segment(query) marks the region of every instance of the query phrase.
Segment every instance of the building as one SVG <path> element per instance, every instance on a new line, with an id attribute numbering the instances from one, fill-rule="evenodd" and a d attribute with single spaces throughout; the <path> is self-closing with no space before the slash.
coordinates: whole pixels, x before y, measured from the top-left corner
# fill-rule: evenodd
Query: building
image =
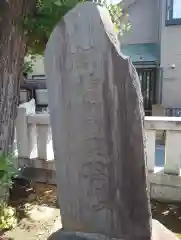
<path id="1" fill-rule="evenodd" d="M 144 105 L 146 112 L 150 112 L 153 104 L 161 104 L 167 108 L 181 108 L 181 45 L 180 41 L 181 33 L 181 0 L 125 0 L 124 6 L 123 8 L 128 10 L 129 16 L 129 20 L 132 26 L 131 30 L 121 38 L 121 48 L 124 54 L 131 56 L 132 60 L 136 67 L 140 78 L 144 101 Z"/>
<path id="2" fill-rule="evenodd" d="M 130 31 L 121 38 L 121 49 L 125 55 L 131 56 L 133 62 L 137 69 L 141 84 L 144 101 L 144 106 L 146 114 L 151 115 L 152 105 L 159 104 L 167 108 L 181 108 L 181 46 L 180 42 L 181 32 L 181 0 L 124 0 L 123 5 L 123 9 L 129 13 L 129 20 L 132 26 Z M 38 57 L 35 64 L 35 70 L 34 75 L 38 76 L 44 74 L 43 62 L 40 56 Z"/>

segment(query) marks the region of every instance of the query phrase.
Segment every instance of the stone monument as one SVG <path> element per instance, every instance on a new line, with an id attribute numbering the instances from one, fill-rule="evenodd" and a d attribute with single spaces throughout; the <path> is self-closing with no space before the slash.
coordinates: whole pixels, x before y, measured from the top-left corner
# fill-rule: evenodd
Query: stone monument
<path id="1" fill-rule="evenodd" d="M 143 127 L 143 121 L 144 113 L 140 85 L 136 71 L 130 59 L 120 52 L 120 45 L 109 15 L 106 9 L 99 7 L 95 4 L 89 2 L 78 5 L 65 16 L 57 25 L 53 31 L 46 48 L 45 57 L 45 69 L 47 76 L 47 81 L 52 131 L 60 207 L 64 231 L 74 231 L 103 234 L 109 237 L 127 240 L 151 240 L 151 215 L 147 187 L 145 141 Z"/>

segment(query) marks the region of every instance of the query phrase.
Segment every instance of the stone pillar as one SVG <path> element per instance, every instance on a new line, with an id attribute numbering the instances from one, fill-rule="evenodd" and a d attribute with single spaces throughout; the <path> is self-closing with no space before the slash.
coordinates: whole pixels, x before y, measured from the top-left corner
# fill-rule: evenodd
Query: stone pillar
<path id="1" fill-rule="evenodd" d="M 150 218 L 151 218 L 147 186 L 145 144 L 143 125 L 144 110 L 139 81 L 135 68 L 129 59 L 120 52 L 119 43 L 107 10 L 90 3 L 85 3 L 77 6 L 62 19 L 55 28 L 48 42 L 45 54 L 45 69 L 47 76 L 47 81 L 55 160 L 56 160 L 57 182 L 59 190 L 59 197 L 63 228 L 67 231 L 95 232 L 127 240 L 149 240 L 151 236 Z"/>

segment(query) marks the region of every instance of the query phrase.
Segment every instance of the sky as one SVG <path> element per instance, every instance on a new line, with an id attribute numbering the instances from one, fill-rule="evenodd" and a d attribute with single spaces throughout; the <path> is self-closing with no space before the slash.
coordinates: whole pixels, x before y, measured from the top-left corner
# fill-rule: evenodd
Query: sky
<path id="1" fill-rule="evenodd" d="M 174 3 L 173 6 L 174 4 L 173 9 L 173 18 L 181 18 L 181 0 L 173 0 Z"/>
<path id="2" fill-rule="evenodd" d="M 108 0 L 104 1 L 106 2 L 106 4 L 110 5 L 108 4 L 114 4 L 112 5 L 117 4 L 123 1 L 121 0 Z M 181 0 L 180 0 L 180 1 L 181 1 Z"/>

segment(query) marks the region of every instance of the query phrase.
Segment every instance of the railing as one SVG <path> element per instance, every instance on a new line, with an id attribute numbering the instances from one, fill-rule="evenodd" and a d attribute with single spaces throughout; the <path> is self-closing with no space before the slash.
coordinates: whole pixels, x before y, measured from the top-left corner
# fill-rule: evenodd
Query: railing
<path id="1" fill-rule="evenodd" d="M 49 114 L 45 112 L 39 114 L 35 113 L 35 101 L 34 99 L 29 102 L 20 105 L 18 109 L 18 116 L 17 114 L 15 133 L 14 150 L 15 154 L 18 158 L 18 167 L 32 167 L 37 168 L 55 170 L 53 159 L 54 161 L 54 156 L 52 144 L 52 137 L 51 130 L 49 122 Z"/>
<path id="2" fill-rule="evenodd" d="M 149 178 L 151 185 L 151 197 L 156 198 L 169 199 L 177 201 L 181 199 L 181 184 L 180 169 L 181 147 L 181 118 L 177 117 L 145 117 L 146 146 L 147 156 L 147 163 L 149 174 Z M 28 167 L 40 168 L 48 170 L 55 170 L 54 161 L 54 155 L 52 145 L 52 139 L 51 130 L 49 122 L 49 113 L 36 114 L 35 111 L 34 102 L 33 100 L 28 103 L 21 105 L 18 110 L 18 114 L 16 122 L 16 132 L 15 151 L 18 158 L 19 167 L 30 166 Z M 165 132 L 163 145 L 158 145 L 157 142 L 158 133 L 160 132 L 162 137 L 163 130 Z"/>
<path id="3" fill-rule="evenodd" d="M 164 171 L 164 173 L 169 174 L 179 175 L 180 173 L 180 168 L 181 146 L 181 118 L 179 117 L 145 117 L 145 126 L 147 138 L 146 144 L 147 148 L 147 152 L 148 170 L 153 172 L 155 170 L 157 171 L 159 166 L 160 168 L 162 164 L 163 165 Z M 163 146 L 156 146 L 156 132 L 158 131 L 165 131 L 165 145 L 163 149 Z M 156 154 L 161 147 L 162 147 L 164 155 L 164 158 L 161 159 L 162 163 L 156 163 L 157 159 L 158 160 L 157 156 L 155 157 Z M 156 170 L 155 168 L 156 165 Z"/>

